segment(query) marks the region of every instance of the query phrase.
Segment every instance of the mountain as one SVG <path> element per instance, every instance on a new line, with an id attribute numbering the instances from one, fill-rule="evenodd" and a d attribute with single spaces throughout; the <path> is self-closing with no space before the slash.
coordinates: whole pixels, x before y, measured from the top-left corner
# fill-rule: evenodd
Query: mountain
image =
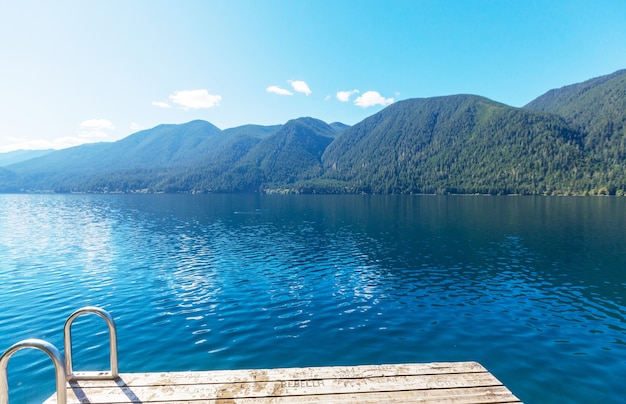
<path id="1" fill-rule="evenodd" d="M 334 123 L 330 123 L 329 125 L 337 134 L 345 130 L 351 126 L 344 124 L 340 122 L 332 122 Z"/>
<path id="2" fill-rule="evenodd" d="M 283 124 L 270 126 L 248 125 L 222 130 L 205 121 L 194 121 L 178 125 L 162 125 L 133 134 L 116 142 L 91 144 L 52 152 L 0 167 L 0 192 L 55 191 L 60 192 L 270 192 L 374 193 L 543 194 L 626 194 L 626 69 L 609 75 L 549 91 L 522 108 L 516 108 L 476 95 L 460 95 L 410 99 L 397 102 L 351 127 L 337 122 L 329 124 L 310 117 L 294 119 Z"/>
<path id="3" fill-rule="evenodd" d="M 255 192 L 282 186 L 290 189 L 297 182 L 320 176 L 322 168 L 321 157 L 325 149 L 332 141 L 338 130 L 342 130 L 342 127 L 332 127 L 322 121 L 312 118 L 297 118 L 279 126 L 276 131 L 258 142 L 237 160 L 226 164 L 209 167 L 198 167 L 187 175 L 172 177 L 165 188 L 186 189 L 195 192 Z"/>
<path id="4" fill-rule="evenodd" d="M 246 125 L 242 126 L 223 130 L 223 142 L 214 150 L 215 156 L 210 157 L 215 164 L 222 166 L 236 163 L 258 144 L 272 135 L 282 128 L 283 125 L 262 126 L 260 125 Z"/>
<path id="5" fill-rule="evenodd" d="M 314 118 L 299 118 L 282 125 L 265 126 L 257 125 L 246 125 L 222 131 L 206 121 L 195 121 L 178 125 L 160 125 L 154 128 L 138 132 L 116 142 L 88 144 L 62 150 L 28 161 L 10 165 L 0 173 L 0 190 L 5 192 L 19 190 L 53 190 L 57 192 L 126 192 L 130 191 L 167 192 L 205 192 L 256 191 L 266 183 L 286 183 L 303 178 L 321 175 L 321 155 L 336 134 L 347 127 L 337 122 L 333 127 Z"/>
<path id="6" fill-rule="evenodd" d="M 4 190 L 6 186 L 23 190 L 52 190 L 59 189 L 59 185 L 67 181 L 78 182 L 97 172 L 91 165 L 91 162 L 97 162 L 102 150 L 107 148 L 109 144 L 105 143 L 91 143 L 55 151 L 39 157 L 7 166 L 12 173 L 13 184 L 0 183 L 0 190 Z"/>
<path id="7" fill-rule="evenodd" d="M 100 192 L 114 190 L 145 189 L 151 188 L 166 180 L 171 175 L 180 175 L 182 168 L 230 163 L 239 159 L 266 136 L 266 130 L 259 126 L 253 130 L 241 131 L 231 131 L 231 135 L 224 136 L 224 131 L 205 121 L 193 121 L 188 123 L 177 125 L 160 125 L 154 128 L 138 132 L 116 142 L 88 144 L 57 151 L 35 159 L 7 166 L 15 175 L 20 185 L 17 189 L 29 189 L 89 191 Z"/>
<path id="8" fill-rule="evenodd" d="M 551 90 L 527 104 L 524 108 L 556 114 L 566 119 L 568 123 L 585 133 L 584 145 L 586 150 L 597 158 L 614 165 L 623 164 L 626 157 L 626 69 L 579 83 Z"/>
<path id="9" fill-rule="evenodd" d="M 186 163 L 187 159 L 193 160 L 201 146 L 212 135 L 221 131 L 207 122 L 193 121 L 182 125 L 160 125 L 152 129 L 138 132 L 116 142 L 87 144 L 53 152 L 37 158 L 7 166 L 16 175 L 19 189 L 52 190 L 60 191 L 81 190 L 101 191 L 112 188 L 98 185 L 104 177 L 106 183 L 123 181 L 126 186 L 145 188 L 143 181 L 141 183 L 127 182 L 139 173 L 141 178 L 149 173 L 145 170 L 166 168 L 171 165 Z"/>
<path id="10" fill-rule="evenodd" d="M 221 130 L 206 121 L 193 121 L 188 123 L 179 125 L 160 125 L 154 128 L 138 132 L 116 142 L 87 144 L 57 151 L 32 160 L 11 165 L 10 168 L 20 174 L 38 173 L 44 171 L 50 173 L 73 172 L 109 172 L 120 169 L 131 169 L 168 166 L 166 165 L 184 164 L 201 158 L 202 153 L 218 140 L 217 138 Z"/>
<path id="11" fill-rule="evenodd" d="M 249 124 L 223 130 L 225 137 L 234 136 L 236 137 L 241 136 L 247 136 L 255 138 L 262 139 L 266 138 L 281 128 L 282 125 L 276 125 L 266 126 Z"/>
<path id="12" fill-rule="evenodd" d="M 572 190 L 577 177 L 583 176 L 589 166 L 582 150 L 582 135 L 568 126 L 564 119 L 552 115 L 518 109 L 471 94 L 422 99 L 414 99 L 397 102 L 343 132 L 328 148 L 323 157 L 326 179 L 343 182 L 347 189 L 371 193 L 487 193 L 491 194 L 540 193 L 556 190 Z"/>
<path id="13" fill-rule="evenodd" d="M 325 150 L 332 141 L 338 130 L 344 129 L 338 126 L 334 128 L 322 121 L 307 117 L 288 121 L 275 133 L 261 142 L 246 155 L 238 166 L 239 171 L 243 174 L 249 176 L 249 171 L 258 171 L 265 184 L 289 184 L 299 181 L 319 177 L 322 173 L 322 166 L 321 157 Z M 259 186 L 263 184 L 253 184 Z"/>
<path id="14" fill-rule="evenodd" d="M 138 132 L 110 145 L 98 163 L 109 168 L 148 167 L 174 165 L 184 165 L 203 160 L 203 154 L 211 150 L 220 140 L 221 130 L 208 122 L 197 120 L 178 125 L 160 125 L 152 129 Z"/>
<path id="15" fill-rule="evenodd" d="M 202 161 L 173 169 L 157 182 L 153 182 L 148 188 L 155 189 L 166 192 L 237 192 L 258 190 L 259 181 L 256 175 L 252 178 L 247 178 L 247 174 L 236 168 L 242 159 L 246 156 L 260 143 L 281 129 L 283 125 L 262 126 L 258 125 L 245 125 L 224 130 L 219 136 L 219 140 L 204 150 L 199 150 Z"/>
<path id="16" fill-rule="evenodd" d="M 0 167 L 9 165 L 39 157 L 49 153 L 54 150 L 49 149 L 47 150 L 18 150 L 4 153 L 0 153 Z"/>

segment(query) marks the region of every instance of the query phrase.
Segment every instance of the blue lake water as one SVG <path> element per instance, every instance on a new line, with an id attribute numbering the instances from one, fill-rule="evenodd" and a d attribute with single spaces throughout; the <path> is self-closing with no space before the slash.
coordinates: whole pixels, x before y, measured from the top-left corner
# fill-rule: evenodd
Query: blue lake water
<path id="1" fill-rule="evenodd" d="M 74 310 L 90 304 L 107 309 L 118 323 L 120 372 L 197 370 L 477 360 L 527 403 L 586 402 L 622 402 L 626 393 L 626 198 L 400 196 L 118 195 L 0 195 L 0 351 L 25 338 L 44 338 L 62 349 L 63 323 Z M 44 353 L 23 349 L 12 358 L 8 368 L 12 403 L 40 402 L 54 392 L 53 368 Z M 74 322 L 74 367 L 78 370 L 108 368 L 108 332 L 98 316 L 85 316 Z"/>

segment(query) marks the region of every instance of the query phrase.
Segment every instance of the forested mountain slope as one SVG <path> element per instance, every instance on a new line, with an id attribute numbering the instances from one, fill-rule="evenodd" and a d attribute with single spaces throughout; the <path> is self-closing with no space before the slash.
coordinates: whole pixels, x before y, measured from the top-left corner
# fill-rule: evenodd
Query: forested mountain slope
<path id="1" fill-rule="evenodd" d="M 312 178 L 321 175 L 322 170 L 321 157 L 327 147 L 335 137 L 335 130 L 329 125 L 322 121 L 311 118 L 301 118 L 289 121 L 273 135 L 260 143 L 244 158 L 239 166 L 252 166 L 263 171 L 265 179 L 271 182 L 289 183 L 302 179 Z"/>
<path id="2" fill-rule="evenodd" d="M 587 151 L 610 165 L 623 164 L 626 157 L 626 68 L 612 74 L 592 79 L 585 82 L 551 90 L 526 105 L 525 108 L 553 113 L 562 116 L 575 127 L 585 133 L 584 145 Z"/>
<path id="3" fill-rule="evenodd" d="M 481 97 L 470 95 L 451 96 L 409 100 L 398 102 L 345 131 L 329 147 L 323 157 L 326 178 L 344 182 L 348 189 L 376 193 L 479 193 L 502 194 L 520 193 L 527 194 L 550 192 L 554 190 L 573 191 L 579 181 L 589 174 L 589 164 L 582 150 L 582 134 L 569 127 L 562 118 L 546 114 L 517 109 Z"/>
<path id="4" fill-rule="evenodd" d="M 322 173 L 322 166 L 321 157 L 327 147 L 333 140 L 338 131 L 344 130 L 341 126 L 333 127 L 320 120 L 306 117 L 289 121 L 269 137 L 263 140 L 257 145 L 219 179 L 220 183 L 218 189 L 228 189 L 228 184 L 237 184 L 232 190 L 241 191 L 257 191 L 264 188 L 289 185 L 300 181 L 318 178 Z"/>

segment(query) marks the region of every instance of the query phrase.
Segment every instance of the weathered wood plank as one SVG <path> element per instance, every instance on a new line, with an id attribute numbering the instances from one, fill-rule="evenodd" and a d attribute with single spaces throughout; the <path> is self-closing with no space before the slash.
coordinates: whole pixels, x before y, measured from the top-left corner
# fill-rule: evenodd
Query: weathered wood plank
<path id="1" fill-rule="evenodd" d="M 141 383 L 150 385 L 171 383 L 180 384 L 213 383 L 226 383 L 236 381 L 255 381 L 317 379 L 355 376 L 362 378 L 373 377 L 413 375 L 471 373 L 488 372 L 483 366 L 476 362 L 433 362 L 435 363 L 412 364 L 395 364 L 321 367 L 231 370 L 179 372 L 131 373 L 123 374 L 124 381 L 129 385 L 137 385 Z M 88 382 L 90 386 L 97 386 L 101 383 L 111 384 L 107 381 L 96 380 Z"/>
<path id="2" fill-rule="evenodd" d="M 313 395 L 337 393 L 341 394 L 386 391 L 390 392 L 397 391 L 443 389 L 494 386 L 501 385 L 491 374 L 458 374 L 453 377 L 442 375 L 402 376 L 350 379 L 346 378 L 336 379 L 297 380 L 264 382 L 260 381 L 252 382 L 238 382 L 218 384 L 193 384 L 177 385 L 169 383 L 163 385 L 149 386 L 113 386 L 109 388 L 86 388 L 79 382 L 80 389 L 88 397 L 108 394 L 115 401 L 124 401 L 127 395 L 124 388 L 142 401 L 148 401 L 155 400 L 164 395 L 174 400 L 186 400 L 247 397 L 269 397 Z"/>
<path id="3" fill-rule="evenodd" d="M 475 362 L 454 363 L 409 364 L 368 366 L 243 370 L 133 374 L 121 374 L 117 380 L 91 380 L 72 382 L 68 390 L 69 403 L 196 403 L 200 402 L 273 403 L 355 402 L 359 403 L 378 402 L 444 402 L 463 403 L 520 402 L 517 398 L 481 365 Z M 56 403 L 54 395 L 46 403 Z"/>
<path id="4" fill-rule="evenodd" d="M 278 404 L 347 403 L 372 404 L 387 403 L 431 403 L 435 404 L 442 403 L 467 404 L 494 403 L 521 403 L 518 399 L 513 396 L 510 391 L 503 386 L 499 387 L 422 391 L 417 394 L 413 391 L 392 393 L 388 392 L 380 392 L 356 394 L 335 394 L 304 396 L 278 397 L 205 399 L 197 400 L 173 400 L 169 398 L 162 398 L 158 401 L 150 402 L 177 404 L 219 403 L 256 404 Z M 106 403 L 110 404 L 147 403 L 144 401 L 134 401 L 127 399 L 121 402 L 103 401 L 92 401 L 88 399 L 80 402 L 73 397 L 68 400 L 68 404 L 81 404 L 85 403 L 100 404 Z"/>

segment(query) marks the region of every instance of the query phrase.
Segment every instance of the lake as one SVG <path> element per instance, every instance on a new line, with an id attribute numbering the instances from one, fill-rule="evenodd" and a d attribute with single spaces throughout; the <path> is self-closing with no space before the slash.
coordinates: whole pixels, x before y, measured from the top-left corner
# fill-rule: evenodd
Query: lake
<path id="1" fill-rule="evenodd" d="M 282 195 L 0 195 L 0 351 L 25 338 L 44 338 L 63 350 L 63 323 L 74 310 L 91 304 L 109 310 L 118 325 L 120 372 L 232 369 L 474 360 L 480 362 L 526 403 L 622 402 L 626 392 L 626 198 L 597 197 L 376 196 Z M 40 402 L 55 391 L 52 365 L 42 352 L 22 350 L 9 363 L 9 379 L 12 402 Z M 73 323 L 75 370 L 108 368 L 108 334 L 101 318 L 87 315 Z"/>

